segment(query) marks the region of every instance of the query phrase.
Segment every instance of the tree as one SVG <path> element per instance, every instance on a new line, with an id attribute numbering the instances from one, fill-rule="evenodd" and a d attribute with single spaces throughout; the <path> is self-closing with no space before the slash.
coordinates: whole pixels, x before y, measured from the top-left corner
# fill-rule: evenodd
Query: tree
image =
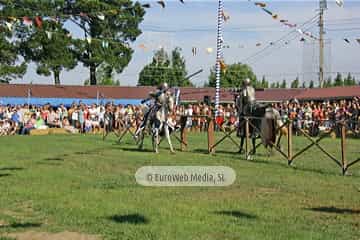
<path id="1" fill-rule="evenodd" d="M 29 36 L 20 43 L 21 52 L 23 57 L 28 61 L 33 61 L 37 66 L 37 73 L 41 75 L 49 76 L 53 73 L 55 85 L 60 85 L 60 74 L 62 70 L 72 70 L 77 64 L 77 60 L 71 49 L 73 45 L 68 31 L 62 28 L 62 24 L 60 21 L 48 20 L 43 22 L 41 28 L 28 28 Z"/>
<path id="2" fill-rule="evenodd" d="M 269 88 L 269 83 L 265 78 L 265 76 L 263 76 L 260 84 L 259 85 L 260 88 Z"/>
<path id="3" fill-rule="evenodd" d="M 351 73 L 348 73 L 348 74 L 344 81 L 344 85 L 347 86 L 351 86 L 356 85 L 356 81 L 355 80 L 351 75 Z"/>
<path id="4" fill-rule="evenodd" d="M 100 65 L 96 73 L 97 83 L 97 85 L 105 85 L 120 86 L 120 81 L 118 80 L 114 80 L 114 73 L 108 65 L 104 64 L 103 64 L 101 65 Z M 84 83 L 84 85 L 90 85 L 90 79 L 86 79 Z"/>
<path id="5" fill-rule="evenodd" d="M 284 78 L 280 86 L 280 88 L 286 88 L 287 86 L 286 80 Z"/>
<path id="6" fill-rule="evenodd" d="M 141 71 L 139 75 L 138 85 L 145 86 L 155 86 L 161 83 L 166 82 L 171 86 L 179 86 L 177 87 L 186 86 L 192 86 L 192 83 L 186 78 L 187 72 L 184 58 L 181 55 L 181 48 L 175 48 L 171 53 L 171 59 L 167 52 L 163 48 L 155 52 L 152 62 L 144 67 Z"/>
<path id="7" fill-rule="evenodd" d="M 314 81 L 312 79 L 309 84 L 309 88 L 314 88 Z"/>
<path id="8" fill-rule="evenodd" d="M 97 85 L 96 74 L 96 70 L 101 64 L 106 63 L 112 71 L 119 73 L 127 66 L 131 59 L 133 51 L 129 45 L 132 42 L 142 33 L 139 27 L 145 13 L 143 6 L 139 2 L 133 3 L 129 0 L 107 0 L 99 1 L 78 0 L 74 1 L 69 1 L 65 10 L 74 15 L 71 20 L 79 26 L 84 32 L 85 39 L 79 39 L 75 41 L 75 52 L 79 61 L 83 63 L 85 67 L 88 67 L 90 71 L 90 85 Z"/>
<path id="9" fill-rule="evenodd" d="M 26 63 L 17 64 L 20 60 L 18 56 L 19 50 L 18 45 L 10 42 L 12 37 L 12 33 L 7 29 L 3 27 L 0 27 L 0 83 L 8 83 L 15 78 L 22 77 L 25 73 L 27 68 Z"/>
<path id="10" fill-rule="evenodd" d="M 334 81 L 334 86 L 343 86 L 344 84 L 341 73 L 337 73 L 336 77 Z"/>
<path id="11" fill-rule="evenodd" d="M 291 88 L 299 88 L 299 83 L 300 85 L 299 78 L 300 77 L 296 77 L 296 79 L 291 82 Z"/>
<path id="12" fill-rule="evenodd" d="M 329 77 L 326 81 L 325 79 L 324 86 L 326 88 L 334 86 L 333 85 L 331 77 Z"/>
<path id="13" fill-rule="evenodd" d="M 16 36 L 13 31 L 13 27 L 9 25 L 9 27 L 4 23 L 0 25 L 0 83 L 8 83 L 12 80 L 16 78 L 22 77 L 26 72 L 27 67 L 26 63 L 22 61 L 19 57 L 19 44 L 13 40 Z M 10 1 L 0 1 L 0 15 L 1 19 L 8 19 L 9 14 L 14 12 L 14 8 L 10 8 L 5 4 L 15 4 Z M 9 24 L 13 24 L 8 22 L 7 22 Z"/>
<path id="14" fill-rule="evenodd" d="M 250 66 L 240 63 L 237 63 L 228 65 L 227 66 L 225 70 L 221 71 L 221 87 L 227 88 L 232 87 L 240 87 L 245 79 L 248 78 L 250 79 L 253 86 L 257 87 L 258 84 L 256 76 Z M 216 86 L 216 80 L 215 67 L 213 67 L 210 71 L 209 82 L 209 86 L 214 87 Z"/>
<path id="15" fill-rule="evenodd" d="M 300 88 L 306 88 L 306 84 L 304 80 L 302 83 L 302 87 Z"/>

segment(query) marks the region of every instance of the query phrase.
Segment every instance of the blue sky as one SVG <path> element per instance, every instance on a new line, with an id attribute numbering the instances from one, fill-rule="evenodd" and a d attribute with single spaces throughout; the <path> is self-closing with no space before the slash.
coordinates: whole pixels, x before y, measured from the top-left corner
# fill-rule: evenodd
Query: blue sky
<path id="1" fill-rule="evenodd" d="M 293 28 L 289 28 L 274 20 L 259 8 L 249 1 L 224 0 L 224 10 L 229 14 L 230 18 L 223 26 L 223 32 L 224 46 L 229 44 L 230 48 L 223 49 L 223 55 L 226 63 L 244 62 L 250 65 L 259 78 L 264 74 L 269 81 L 279 81 L 285 78 L 290 81 L 298 76 L 308 82 L 312 77 L 315 81 L 317 77 L 315 73 L 307 73 L 317 71 L 317 48 L 310 40 L 306 43 L 300 42 L 301 35 Z M 185 5 L 176 0 L 168 1 L 165 10 L 152 1 L 152 8 L 148 9 L 141 27 L 143 34 L 131 45 L 135 51 L 132 60 L 122 74 L 116 76 L 120 81 L 122 85 L 136 85 L 139 73 L 143 66 L 152 60 L 153 52 L 161 46 L 170 51 L 176 47 L 180 47 L 186 60 L 188 72 L 191 73 L 204 68 L 203 73 L 191 79 L 196 85 L 201 86 L 207 81 L 210 69 L 216 61 L 216 50 L 217 1 L 196 1 L 185 0 Z M 358 14 L 360 10 L 360 1 L 345 1 L 345 8 L 339 8 L 333 0 L 328 2 L 328 9 L 325 13 L 325 21 L 326 37 L 331 44 L 327 44 L 325 49 L 326 65 L 326 72 L 354 72 L 359 81 L 360 44 L 355 39 L 360 37 L 360 18 Z M 286 19 L 290 22 L 300 25 L 317 15 L 318 1 L 265 1 L 269 10 L 279 15 L 279 19 Z M 76 69 L 69 72 L 63 72 L 61 78 L 62 84 L 82 85 L 89 75 L 88 70 L 79 65 Z M 15 83 L 31 83 L 52 84 L 54 79 L 36 75 L 32 64 L 24 78 L 12 82 Z M 247 61 L 249 57 L 287 34 L 288 36 L 274 46 L 270 47 L 256 58 L 252 58 Z M 318 30 L 316 20 L 303 27 L 318 37 Z M 68 24 L 75 37 L 81 37 L 81 32 L 74 25 Z M 197 56 L 192 55 L 192 47 L 197 47 Z M 206 52 L 206 48 L 213 48 L 214 52 L 210 54 Z M 347 38 L 351 41 L 349 45 L 342 38 Z M 145 45 L 147 49 L 139 48 L 140 43 Z M 255 44 L 261 43 L 260 47 Z"/>

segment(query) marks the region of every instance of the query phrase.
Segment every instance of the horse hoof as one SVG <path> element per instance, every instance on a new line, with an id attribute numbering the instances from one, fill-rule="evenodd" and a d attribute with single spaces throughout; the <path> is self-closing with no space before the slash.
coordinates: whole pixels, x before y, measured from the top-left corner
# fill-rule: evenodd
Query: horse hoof
<path id="1" fill-rule="evenodd" d="M 171 154 L 175 154 L 175 151 L 173 150 L 170 151 Z"/>

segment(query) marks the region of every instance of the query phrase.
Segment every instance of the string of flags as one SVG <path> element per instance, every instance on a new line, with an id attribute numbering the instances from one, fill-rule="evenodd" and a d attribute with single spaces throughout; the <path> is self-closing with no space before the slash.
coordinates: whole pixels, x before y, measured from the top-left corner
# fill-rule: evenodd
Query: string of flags
<path id="1" fill-rule="evenodd" d="M 297 28 L 297 24 L 290 23 L 289 20 L 280 18 L 278 13 L 273 13 L 273 12 L 267 8 L 267 4 L 263 2 L 253 2 L 255 6 L 259 7 L 260 8 L 266 13 L 271 16 L 274 20 L 279 20 L 280 23 L 285 26 L 291 28 Z M 318 40 L 318 38 L 311 33 L 311 32 L 303 30 L 300 28 L 298 28 L 297 31 L 299 34 L 304 35 L 314 40 Z M 252 0 L 249 0 L 249 2 L 252 2 Z"/>
<path id="2" fill-rule="evenodd" d="M 164 0 L 160 0 L 155 2 L 158 4 L 163 8 L 165 8 L 166 4 Z M 184 0 L 178 0 L 183 4 L 185 4 Z M 148 8 L 152 6 L 150 4 L 146 4 L 146 8 L 147 6 Z"/>

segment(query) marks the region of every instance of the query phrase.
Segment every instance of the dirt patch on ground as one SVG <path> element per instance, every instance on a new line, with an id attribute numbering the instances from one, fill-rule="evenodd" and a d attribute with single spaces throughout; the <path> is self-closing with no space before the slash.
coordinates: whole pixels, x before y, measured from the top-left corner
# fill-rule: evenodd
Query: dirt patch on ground
<path id="1" fill-rule="evenodd" d="M 0 221 L 0 227 L 6 226 L 7 224 L 5 221 L 1 220 Z"/>
<path id="2" fill-rule="evenodd" d="M 102 239 L 99 236 L 95 235 L 90 235 L 73 232 L 68 232 L 52 233 L 40 232 L 30 231 L 26 231 L 28 232 L 17 233 L 7 234 L 6 237 L 16 238 L 18 240 L 98 240 Z"/>

